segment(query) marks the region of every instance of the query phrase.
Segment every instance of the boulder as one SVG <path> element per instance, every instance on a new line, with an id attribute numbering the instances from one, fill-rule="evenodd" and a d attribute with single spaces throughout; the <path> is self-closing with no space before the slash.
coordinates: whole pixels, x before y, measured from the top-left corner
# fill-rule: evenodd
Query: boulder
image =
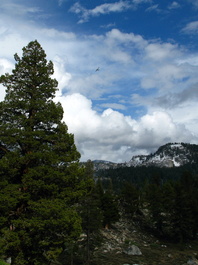
<path id="1" fill-rule="evenodd" d="M 11 257 L 10 257 L 6 259 L 6 263 L 11 264 Z"/>
<path id="2" fill-rule="evenodd" d="M 124 253 L 128 255 L 142 255 L 142 253 L 138 247 L 134 245 L 130 245 L 132 246 L 129 246 L 123 250 Z"/>
<path id="3" fill-rule="evenodd" d="M 188 259 L 187 264 L 190 265 L 198 265 L 198 260 L 195 258 L 193 258 L 189 260 Z"/>

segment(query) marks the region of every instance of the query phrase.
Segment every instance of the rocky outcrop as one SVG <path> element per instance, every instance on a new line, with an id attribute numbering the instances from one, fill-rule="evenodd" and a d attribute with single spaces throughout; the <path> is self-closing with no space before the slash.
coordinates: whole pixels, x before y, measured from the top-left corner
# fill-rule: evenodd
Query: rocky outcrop
<path id="1" fill-rule="evenodd" d="M 198 254 L 197 250 L 198 244 L 193 246 L 191 245 L 185 245 L 185 250 L 182 250 L 176 245 L 165 243 L 157 238 L 148 231 L 141 228 L 140 224 L 138 220 L 134 221 L 130 221 L 126 218 L 121 218 L 119 222 L 115 223 L 112 228 L 108 229 L 102 229 L 101 233 L 102 233 L 103 242 L 101 246 L 97 247 L 94 252 L 94 256 L 104 263 L 99 263 L 99 264 L 132 265 L 146 265 L 150 264 L 155 265 L 198 265 L 198 259 L 197 261 Z"/>
<path id="2" fill-rule="evenodd" d="M 135 255 L 139 256 L 143 254 L 142 253 L 139 248 L 135 245 L 130 245 L 132 246 L 129 246 L 123 250 L 123 254 L 124 253 L 128 255 Z"/>
<path id="3" fill-rule="evenodd" d="M 183 265 L 198 265 L 198 260 L 197 259 L 193 257 L 194 258 L 189 259 L 186 264 Z"/>

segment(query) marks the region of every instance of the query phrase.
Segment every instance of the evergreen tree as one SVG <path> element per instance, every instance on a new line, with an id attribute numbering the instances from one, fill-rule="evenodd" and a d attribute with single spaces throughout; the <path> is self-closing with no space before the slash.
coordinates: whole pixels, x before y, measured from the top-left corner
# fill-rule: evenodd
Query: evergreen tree
<path id="1" fill-rule="evenodd" d="M 83 195 L 86 189 L 82 170 L 79 166 L 80 155 L 76 148 L 73 135 L 68 133 L 68 128 L 62 120 L 63 116 L 63 110 L 61 105 L 53 101 L 58 84 L 56 80 L 51 78 L 54 71 L 52 61 L 47 62 L 46 55 L 38 41 L 33 41 L 24 47 L 21 59 L 16 53 L 14 57 L 16 61 L 15 68 L 11 74 L 6 74 L 0 77 L 0 83 L 6 87 L 6 95 L 4 101 L 0 102 L 0 194 L 1 206 L 0 231 L 1 235 L 0 246 L 1 252 L 12 260 L 12 265 L 33 265 L 48 264 L 57 258 L 64 248 L 65 242 L 69 242 L 77 237 L 81 230 L 80 219 L 76 211 L 76 204 L 79 197 Z"/>
<path id="2" fill-rule="evenodd" d="M 171 216 L 172 228 L 172 233 L 174 237 L 175 240 L 181 244 L 187 240 L 187 239 L 192 238 L 192 221 L 193 223 L 192 216 L 191 206 L 189 203 L 188 196 L 184 191 L 182 187 L 181 183 L 177 182 L 175 186 L 175 197 L 173 211 Z"/>
<path id="3" fill-rule="evenodd" d="M 173 236 L 172 226 L 173 227 L 172 221 L 171 221 L 174 210 L 175 196 L 176 196 L 174 186 L 175 183 L 171 181 L 169 181 L 163 184 L 161 192 L 162 192 L 162 203 L 163 221 L 163 232 L 164 236 L 169 237 L 169 238 Z"/>
<path id="4" fill-rule="evenodd" d="M 182 174 L 180 181 L 177 182 L 175 186 L 175 195 L 174 206 L 173 211 L 171 216 L 173 231 L 173 233 L 176 239 L 181 243 L 182 243 L 188 239 L 191 239 L 196 237 L 197 227 L 197 214 L 198 210 L 197 205 L 198 200 L 197 195 L 196 181 L 195 180 L 190 172 L 187 171 Z"/>
<path id="5" fill-rule="evenodd" d="M 147 207 L 149 210 L 151 222 L 154 226 L 153 228 L 157 229 L 157 232 L 160 233 L 162 232 L 162 228 L 164 216 L 162 214 L 163 205 L 162 202 L 162 195 L 161 186 L 160 186 L 155 183 L 151 184 L 149 184 L 146 191 L 146 201 Z"/>
<path id="6" fill-rule="evenodd" d="M 86 235 L 85 243 L 86 253 L 85 264 L 88 265 L 90 264 L 91 255 L 94 249 L 98 244 L 99 238 L 100 238 L 100 234 L 99 230 L 102 226 L 102 222 L 103 218 L 102 211 L 100 207 L 100 197 L 95 186 L 94 179 L 94 171 L 93 164 L 91 160 L 86 161 L 85 170 L 85 176 L 87 180 L 89 187 L 90 188 L 86 189 L 90 191 L 86 195 L 81 202 L 80 207 L 80 214 L 82 218 L 82 227 L 83 231 Z M 82 254 L 82 250 L 81 248 L 81 252 Z"/>
<path id="7" fill-rule="evenodd" d="M 109 228 L 112 224 L 119 220 L 120 216 L 119 215 L 119 211 L 117 199 L 112 189 L 112 184 L 111 179 L 109 183 L 109 187 L 106 191 L 102 190 L 100 199 L 101 201 L 101 207 L 103 215 L 103 225 L 105 228 Z M 100 186 L 99 187 L 100 189 Z"/>
<path id="8" fill-rule="evenodd" d="M 133 217 L 133 216 L 138 209 L 139 207 L 139 192 L 134 184 L 128 183 L 130 182 L 125 182 L 122 189 L 120 198 L 121 200 L 121 204 L 124 209 L 125 213 Z"/>

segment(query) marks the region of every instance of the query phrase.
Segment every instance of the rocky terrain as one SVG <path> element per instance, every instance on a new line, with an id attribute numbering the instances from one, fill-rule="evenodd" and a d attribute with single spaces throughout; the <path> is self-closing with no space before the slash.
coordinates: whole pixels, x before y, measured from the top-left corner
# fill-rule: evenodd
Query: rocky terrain
<path id="1" fill-rule="evenodd" d="M 100 265 L 188 265 L 198 265 L 198 242 L 190 242 L 182 245 L 178 244 L 169 243 L 160 239 L 141 229 L 140 228 L 137 222 L 133 223 L 123 219 L 117 223 L 110 229 L 103 229 L 102 233 L 104 240 L 102 246 L 96 250 L 94 256 L 95 264 Z"/>
<path id="2" fill-rule="evenodd" d="M 181 143 L 170 143 L 163 146 L 162 146 L 153 154 L 142 156 L 135 156 L 126 164 L 129 166 L 152 166 L 152 165 L 160 167 L 178 167 L 188 163 L 195 163 L 194 158 L 194 152 L 195 151 L 190 148 L 197 145 L 193 145 Z M 198 147 L 197 150 L 194 150 L 198 151 Z"/>

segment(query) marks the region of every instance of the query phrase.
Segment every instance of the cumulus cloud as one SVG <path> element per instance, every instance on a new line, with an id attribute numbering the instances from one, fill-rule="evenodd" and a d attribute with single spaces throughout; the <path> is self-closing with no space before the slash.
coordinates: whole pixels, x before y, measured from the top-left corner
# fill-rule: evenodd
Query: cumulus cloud
<path id="1" fill-rule="evenodd" d="M 166 94 L 155 99 L 158 106 L 162 106 L 167 109 L 171 109 L 179 106 L 181 107 L 183 103 L 188 102 L 197 102 L 198 98 L 198 84 L 196 84 L 191 87 L 177 93 L 172 93 Z"/>
<path id="2" fill-rule="evenodd" d="M 47 54 L 47 58 L 53 61 L 55 70 L 54 76 L 59 82 L 59 91 L 55 98 L 62 103 L 64 110 L 64 119 L 69 129 L 74 135 L 77 146 L 82 155 L 82 160 L 93 159 L 102 159 L 122 162 L 129 160 L 133 154 L 147 153 L 152 152 L 169 141 L 197 142 L 198 128 L 197 108 L 198 56 L 192 52 L 187 52 L 176 44 L 154 40 L 145 39 L 143 36 L 132 33 L 125 33 L 115 28 L 103 34 L 84 36 L 45 27 L 29 21 L 22 18 L 13 21 L 4 11 L 4 15 L 0 19 L 0 35 L 1 39 L 0 62 L 0 74 L 11 71 L 14 66 L 13 56 L 16 52 L 21 56 L 21 49 L 30 41 L 36 39 L 40 42 Z M 109 6 L 101 6 L 95 10 L 95 14 L 101 14 L 107 12 L 118 12 L 113 4 Z M 132 0 L 131 4 L 151 3 L 150 1 Z M 0 101 L 3 99 L 4 88 L 0 87 L 1 93 Z M 134 109 L 128 115 L 124 114 L 130 109 Z M 135 107 L 142 114 L 137 115 Z M 95 72 L 96 67 L 100 67 L 100 71 Z M 79 15 L 83 14 L 79 6 Z M 111 95 L 117 95 L 112 99 Z M 126 3 L 124 1 L 115 3 Z"/>
<path id="3" fill-rule="evenodd" d="M 131 158 L 132 152 L 134 153 L 136 149 L 145 153 L 151 151 L 159 146 L 168 142 L 177 141 L 185 141 L 190 138 L 193 138 L 192 134 L 184 126 L 176 124 L 167 113 L 158 111 L 145 115 L 138 121 L 129 116 L 125 116 L 119 112 L 111 109 L 110 108 L 106 109 L 100 114 L 93 110 L 92 102 L 82 95 L 78 93 L 58 98 L 61 102 L 65 111 L 64 115 L 64 119 L 69 128 L 70 132 L 74 133 L 77 146 L 82 155 L 82 160 L 86 161 L 88 159 L 100 159 L 117 161 L 127 161 Z"/>
<path id="4" fill-rule="evenodd" d="M 189 61 L 185 56 L 182 49 L 177 46 L 179 45 L 168 43 L 164 43 L 157 42 L 153 43 L 147 43 L 147 44 L 144 50 L 145 52 L 145 58 L 144 56 L 145 63 L 142 69 L 146 74 L 141 78 L 141 86 L 146 89 L 157 89 L 161 93 L 160 91 L 165 91 L 167 92 L 173 90 L 171 89 L 177 90 L 175 89 L 183 90 L 185 86 L 191 86 L 193 82 L 195 84 L 197 79 L 196 74 L 196 69 L 192 67 L 192 62 Z"/>
<path id="5" fill-rule="evenodd" d="M 161 43 L 158 42 L 154 43 L 148 43 L 148 44 L 145 49 L 146 53 L 146 56 L 148 56 L 148 58 L 154 61 L 158 61 L 165 60 L 169 61 L 170 59 L 174 57 L 174 58 L 179 55 L 179 53 L 178 46 L 170 43 Z"/>
<path id="6" fill-rule="evenodd" d="M 54 68 L 54 78 L 58 80 L 58 83 L 60 91 L 66 86 L 67 86 L 72 77 L 70 73 L 66 71 L 66 67 L 65 62 L 63 59 L 58 56 L 55 56 L 54 60 L 53 58 Z"/>

